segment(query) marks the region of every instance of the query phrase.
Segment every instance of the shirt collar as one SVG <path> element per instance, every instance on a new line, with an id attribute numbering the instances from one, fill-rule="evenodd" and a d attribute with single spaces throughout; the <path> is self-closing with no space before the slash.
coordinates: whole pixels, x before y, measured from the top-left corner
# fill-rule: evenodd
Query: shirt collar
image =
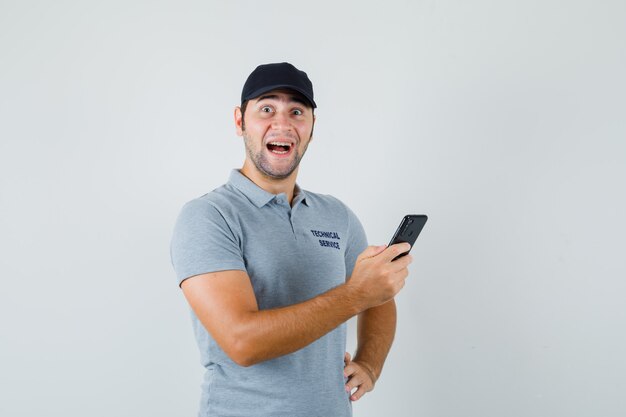
<path id="1" fill-rule="evenodd" d="M 257 207 L 262 207 L 275 198 L 275 195 L 264 190 L 257 185 L 244 175 L 237 169 L 233 169 L 230 174 L 228 183 L 235 187 L 240 191 Z M 306 199 L 306 192 L 302 190 L 296 183 L 294 191 L 294 207 L 300 200 L 308 207 L 308 203 Z"/>

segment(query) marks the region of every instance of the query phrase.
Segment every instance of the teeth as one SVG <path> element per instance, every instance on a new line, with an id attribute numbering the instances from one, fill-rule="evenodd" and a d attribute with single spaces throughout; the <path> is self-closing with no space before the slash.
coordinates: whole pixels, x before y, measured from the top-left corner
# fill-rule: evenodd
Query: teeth
<path id="1" fill-rule="evenodd" d="M 279 146 L 289 146 L 290 148 L 291 144 L 290 143 L 280 142 L 271 142 L 268 144 Z"/>

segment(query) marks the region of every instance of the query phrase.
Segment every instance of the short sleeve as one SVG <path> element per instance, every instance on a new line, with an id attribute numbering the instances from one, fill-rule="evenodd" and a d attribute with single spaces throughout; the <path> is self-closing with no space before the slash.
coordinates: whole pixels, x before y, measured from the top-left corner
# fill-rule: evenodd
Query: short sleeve
<path id="1" fill-rule="evenodd" d="M 177 277 L 179 286 L 187 278 L 200 274 L 225 270 L 245 270 L 242 252 L 238 240 L 222 215 L 217 208 L 207 201 L 197 199 L 189 202 L 183 207 L 176 221 L 170 246 L 171 261 Z"/>
<path id="2" fill-rule="evenodd" d="M 366 249 L 368 244 L 366 234 L 361 223 L 355 214 L 346 205 L 346 209 L 348 217 L 348 237 L 345 254 L 346 278 L 350 277 L 352 273 L 358 255 Z"/>

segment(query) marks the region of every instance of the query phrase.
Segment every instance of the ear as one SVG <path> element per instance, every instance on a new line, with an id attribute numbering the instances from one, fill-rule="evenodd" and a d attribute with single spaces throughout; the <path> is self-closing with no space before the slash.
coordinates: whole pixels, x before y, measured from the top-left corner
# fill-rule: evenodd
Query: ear
<path id="1" fill-rule="evenodd" d="M 239 136 L 243 136 L 242 121 L 242 114 L 241 109 L 238 105 L 234 110 L 234 118 L 236 130 L 236 134 Z"/>

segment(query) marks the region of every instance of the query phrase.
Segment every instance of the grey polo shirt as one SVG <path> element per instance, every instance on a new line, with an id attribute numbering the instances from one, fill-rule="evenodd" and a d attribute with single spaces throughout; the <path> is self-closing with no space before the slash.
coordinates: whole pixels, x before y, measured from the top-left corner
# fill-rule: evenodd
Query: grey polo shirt
<path id="1" fill-rule="evenodd" d="M 366 235 L 357 217 L 347 206 L 334 197 L 303 190 L 297 186 L 291 207 L 284 193 L 274 195 L 260 188 L 237 170 L 232 170 L 228 183 L 185 204 L 177 220 L 171 243 L 171 258 L 179 283 L 194 275 L 223 270 L 245 270 L 250 278 L 259 308 L 270 309 L 303 302 L 345 282 L 352 272 L 357 257 L 367 246 Z M 295 352 L 248 367 L 240 367 L 227 356 L 191 311 L 192 321 L 201 356 L 201 362 L 206 369 L 202 390 L 199 416 L 237 416 L 344 417 L 352 414 L 349 396 L 344 387 L 346 380 L 343 376 L 343 360 L 346 342 L 346 327 L 344 323 L 311 344 Z"/>

